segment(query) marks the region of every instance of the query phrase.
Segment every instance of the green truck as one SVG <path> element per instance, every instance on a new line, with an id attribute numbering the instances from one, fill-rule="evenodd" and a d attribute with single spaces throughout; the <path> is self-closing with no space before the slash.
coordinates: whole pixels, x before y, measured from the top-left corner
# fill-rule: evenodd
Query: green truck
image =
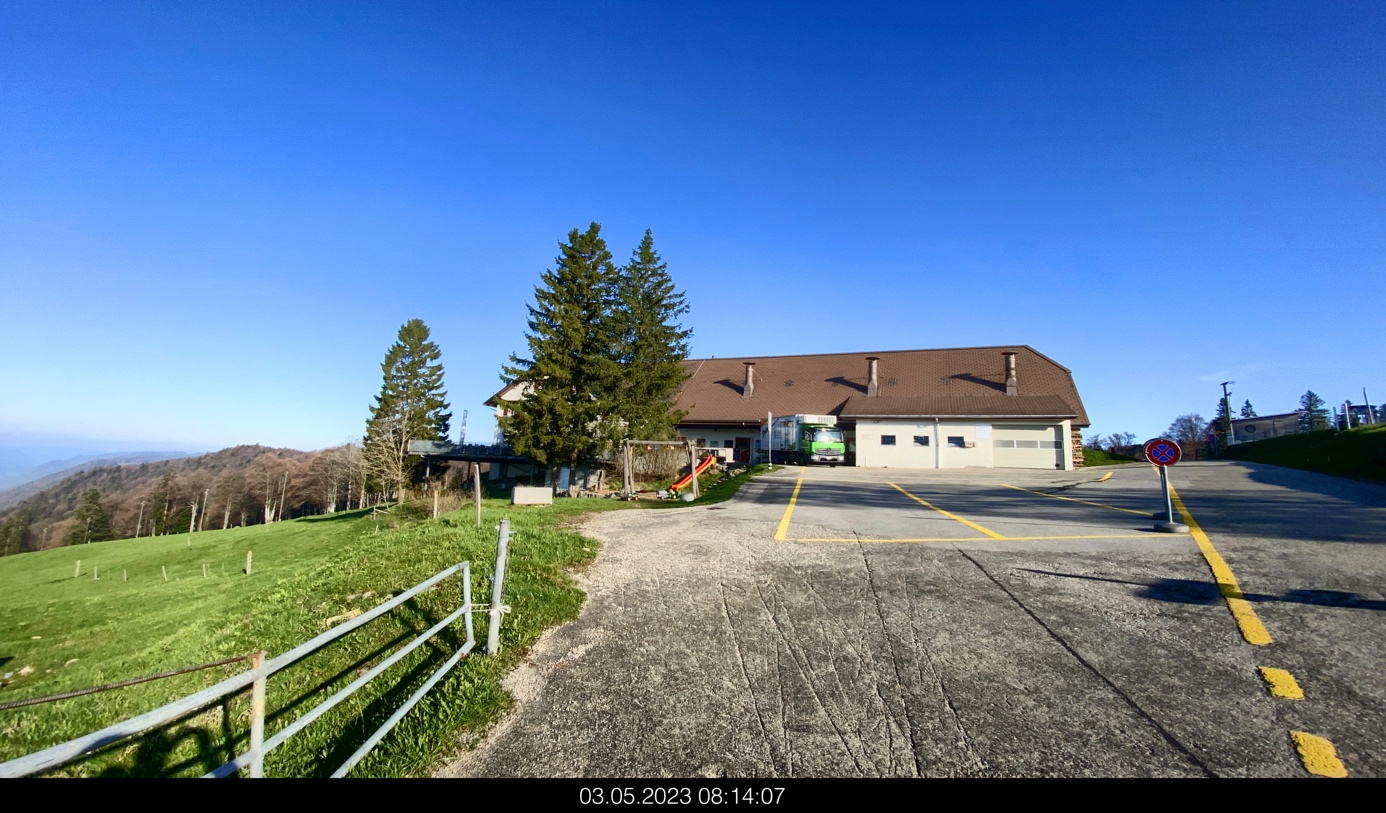
<path id="1" fill-rule="evenodd" d="M 847 447 L 842 430 L 836 426 L 836 417 L 829 415 L 790 415 L 770 417 L 762 432 L 762 448 L 768 450 L 770 462 L 794 465 L 807 465 L 813 463 L 826 463 L 832 466 L 846 462 Z"/>

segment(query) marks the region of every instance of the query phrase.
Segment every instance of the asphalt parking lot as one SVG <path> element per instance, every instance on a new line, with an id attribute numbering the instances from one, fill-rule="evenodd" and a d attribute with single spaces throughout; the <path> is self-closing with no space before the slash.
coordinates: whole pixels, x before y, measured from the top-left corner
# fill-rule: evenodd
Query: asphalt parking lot
<path id="1" fill-rule="evenodd" d="M 1149 514 L 1162 508 L 1155 472 L 1137 465 L 1071 472 L 790 469 L 759 480 L 722 506 L 672 511 L 613 512 L 593 517 L 587 529 L 606 545 L 582 580 L 590 599 L 578 621 L 547 634 L 508 685 L 519 702 L 509 719 L 444 774 L 556 776 L 1233 776 L 1386 775 L 1386 547 L 1386 487 L 1270 467 L 1209 463 L 1180 465 L 1172 478 L 1195 534 L 1155 534 Z"/>

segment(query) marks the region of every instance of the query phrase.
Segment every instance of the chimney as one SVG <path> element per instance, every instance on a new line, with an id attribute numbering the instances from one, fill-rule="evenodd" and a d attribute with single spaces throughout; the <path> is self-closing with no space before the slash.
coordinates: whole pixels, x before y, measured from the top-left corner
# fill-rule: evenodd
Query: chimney
<path id="1" fill-rule="evenodd" d="M 877 397 L 879 393 L 878 370 L 879 357 L 867 357 L 868 364 L 867 397 Z"/>
<path id="2" fill-rule="evenodd" d="M 1018 395 L 1018 388 L 1016 374 L 1016 352 L 1005 352 L 1003 355 L 1005 362 L 1005 378 L 1006 395 L 1011 396 Z"/>
<path id="3" fill-rule="evenodd" d="M 744 399 L 748 399 L 752 397 L 754 392 L 754 362 L 745 362 L 745 376 L 742 395 Z"/>

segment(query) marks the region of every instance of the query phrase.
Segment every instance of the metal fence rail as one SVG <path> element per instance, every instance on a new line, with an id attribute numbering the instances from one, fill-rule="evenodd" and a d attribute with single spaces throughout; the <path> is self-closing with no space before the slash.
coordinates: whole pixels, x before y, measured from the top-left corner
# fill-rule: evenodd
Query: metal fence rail
<path id="1" fill-rule="evenodd" d="M 474 606 L 471 602 L 470 563 L 465 561 L 449 567 L 390 600 L 357 617 L 339 625 L 272 659 L 257 652 L 251 669 L 158 708 L 75 739 L 0 764 L 0 778 L 20 777 L 56 767 L 80 756 L 169 723 L 225 697 L 252 687 L 252 717 L 248 751 L 208 773 L 207 777 L 227 777 L 247 768 L 250 777 L 262 776 L 264 756 L 462 617 L 465 621 L 466 640 L 401 707 L 360 746 L 332 776 L 342 777 L 362 758 L 476 645 L 473 622 L 474 609 L 490 613 L 488 652 L 494 652 L 501 616 L 510 609 L 500 604 L 509 534 L 509 520 L 501 521 L 492 604 Z M 269 676 L 282 670 L 325 645 L 344 636 L 401 605 L 452 575 L 462 576 L 461 607 L 270 738 L 263 740 L 266 683 Z"/>

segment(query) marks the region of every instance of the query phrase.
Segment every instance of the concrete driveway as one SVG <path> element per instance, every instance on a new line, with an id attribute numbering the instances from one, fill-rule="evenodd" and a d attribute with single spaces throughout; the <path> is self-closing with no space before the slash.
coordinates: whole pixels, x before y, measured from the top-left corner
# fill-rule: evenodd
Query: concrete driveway
<path id="1" fill-rule="evenodd" d="M 1386 487 L 1246 464 L 1198 463 L 1178 466 L 1172 480 L 1201 530 L 1198 536 L 1153 534 L 1148 513 L 1162 508 L 1153 470 L 1137 465 L 1070 472 L 791 469 L 755 481 L 729 504 L 684 510 L 612 512 L 593 516 L 586 531 L 606 543 L 582 580 L 590 599 L 578 621 L 548 633 L 508 682 L 518 706 L 501 725 L 443 775 L 635 777 L 735 776 L 1303 776 L 1314 773 L 1386 776 L 1386 545 Z"/>

